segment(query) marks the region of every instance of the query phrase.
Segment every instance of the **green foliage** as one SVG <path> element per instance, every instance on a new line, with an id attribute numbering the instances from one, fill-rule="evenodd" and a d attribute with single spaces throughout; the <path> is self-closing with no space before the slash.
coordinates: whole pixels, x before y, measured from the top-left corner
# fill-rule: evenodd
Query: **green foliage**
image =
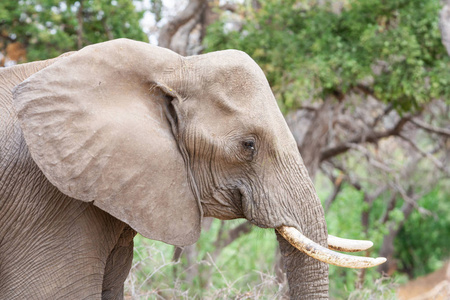
<path id="1" fill-rule="evenodd" d="M 383 241 L 383 236 L 382 231 L 386 229 L 376 225 L 376 220 L 383 212 L 382 206 L 370 210 L 371 226 L 366 236 L 365 229 L 361 223 L 361 213 L 366 209 L 364 201 L 364 193 L 356 190 L 349 185 L 345 185 L 342 192 L 338 195 L 326 217 L 329 234 L 352 239 L 368 239 L 374 242 L 374 248 L 359 255 L 366 256 L 376 256 Z M 357 283 L 360 270 L 341 268 L 340 267 L 330 266 L 330 295 L 335 299 L 347 299 L 350 293 L 356 290 L 356 281 Z M 381 289 L 377 281 L 381 279 L 381 275 L 377 272 L 376 268 L 365 269 L 364 282 L 361 284 L 367 289 L 373 291 L 383 291 L 391 289 L 393 287 Z"/>
<path id="2" fill-rule="evenodd" d="M 394 243 L 395 250 L 394 258 L 398 265 L 396 270 L 408 272 L 415 277 L 425 275 L 442 267 L 442 262 L 450 257 L 450 240 L 446 237 L 450 236 L 450 207 L 448 203 L 448 185 L 443 182 L 428 194 L 418 201 L 419 210 L 414 210 L 410 217 L 406 220 Z M 361 255 L 370 256 L 376 256 L 382 244 L 384 235 L 388 233 L 388 224 L 381 224 L 380 217 L 384 214 L 386 209 L 385 200 L 386 196 L 381 196 L 375 200 L 369 214 L 369 223 L 367 235 L 364 234 L 364 228 L 361 223 L 361 214 L 365 208 L 363 199 L 365 194 L 348 185 L 345 185 L 342 192 L 338 196 L 326 216 L 329 233 L 343 237 L 359 239 L 368 239 L 374 242 L 374 248 Z M 355 285 L 361 271 L 330 266 L 330 295 L 336 299 L 347 299 L 350 293 L 358 299 L 365 298 L 359 294 L 369 290 L 373 299 L 394 299 L 389 295 L 397 284 L 406 282 L 405 276 L 397 272 L 392 275 L 391 282 L 386 282 L 384 286 L 380 285 L 381 276 L 375 268 L 366 269 L 362 291 L 356 291 Z M 396 206 L 389 214 L 389 220 L 397 222 L 404 219 L 400 209 L 404 203 L 403 199 L 398 199 Z"/>
<path id="3" fill-rule="evenodd" d="M 225 248 L 215 260 L 210 259 L 216 249 L 215 242 L 219 231 L 220 221 L 214 220 L 211 229 L 203 232 L 196 246 L 196 257 L 192 258 L 194 262 L 189 268 L 198 268 L 198 273 L 192 282 L 187 282 L 187 260 L 184 255 L 179 263 L 171 262 L 174 247 L 160 242 L 148 240 L 138 235 L 135 239 L 135 251 L 132 274 L 126 285 L 126 294 L 130 295 L 135 287 L 135 299 L 149 299 L 157 298 L 156 294 L 165 298 L 182 299 L 234 299 L 247 296 L 251 299 L 277 299 L 286 290 L 280 290 L 274 271 L 275 250 L 278 245 L 272 231 L 254 227 L 250 233 L 241 237 Z M 371 228 L 366 236 L 360 221 L 361 212 L 364 208 L 363 201 L 364 194 L 346 185 L 334 203 L 333 208 L 326 216 L 329 233 L 349 238 L 370 239 L 376 244 L 369 252 L 359 254 L 365 256 L 376 256 L 383 239 L 382 231 L 377 221 L 384 211 L 381 198 L 374 202 L 378 204 L 371 212 Z M 361 271 L 357 270 L 330 266 L 330 298 L 335 299 L 390 299 L 395 299 L 395 284 L 405 280 L 400 275 L 386 281 L 374 268 L 366 269 L 362 290 L 357 290 L 355 284 Z M 225 223 L 229 228 L 234 227 L 242 221 L 229 221 Z M 327 193 L 323 192 L 323 184 L 319 183 L 319 189 L 322 193 L 321 198 L 326 198 Z"/>
<path id="4" fill-rule="evenodd" d="M 422 210 L 415 210 L 406 221 L 404 226 L 400 231 L 398 237 L 395 241 L 396 256 L 400 265 L 399 268 L 406 271 L 415 277 L 424 275 L 436 270 L 442 266 L 442 260 L 450 257 L 450 219 L 450 207 L 448 204 L 448 193 L 443 192 L 449 185 L 440 184 L 430 193 L 421 199 L 418 203 Z"/>
<path id="5" fill-rule="evenodd" d="M 275 277 L 273 266 L 277 244 L 272 231 L 255 228 L 247 235 L 241 237 L 225 248 L 215 260 L 209 259 L 216 249 L 215 243 L 220 225 L 220 220 L 214 220 L 211 230 L 203 232 L 196 246 L 196 256 L 190 268 L 198 267 L 198 273 L 192 282 L 187 282 L 186 256 L 178 263 L 171 262 L 174 247 L 163 243 L 147 240 L 138 235 L 135 239 L 135 255 L 132 272 L 134 281 L 127 284 L 127 294 L 131 294 L 130 287 L 134 286 L 137 292 L 143 293 L 136 299 L 146 299 L 161 296 L 168 298 L 209 299 L 223 298 L 232 299 L 247 296 L 254 299 L 257 295 L 261 298 L 273 298 L 275 294 L 282 295 Z M 421 275 L 438 269 L 441 265 L 442 260 L 449 256 L 450 246 L 447 237 L 450 233 L 449 205 L 445 202 L 448 196 L 443 185 L 438 187 L 418 202 L 421 207 L 437 213 L 428 216 L 415 211 L 406 222 L 395 243 L 396 259 L 411 262 L 416 275 Z M 368 256 L 376 256 L 382 244 L 383 237 L 387 232 L 386 226 L 378 221 L 385 211 L 383 195 L 376 199 L 370 212 L 370 225 L 366 236 L 360 218 L 364 208 L 364 193 L 346 184 L 326 216 L 329 233 L 343 237 L 361 239 L 371 239 L 374 243 L 374 248 L 359 255 Z M 375 268 L 366 269 L 362 284 L 363 289 L 357 290 L 356 285 L 360 277 L 360 270 L 330 266 L 330 298 L 335 299 L 395 299 L 395 288 L 406 280 L 404 275 L 396 273 L 389 279 L 383 278 Z M 322 191 L 321 198 L 326 198 L 324 183 L 319 176 L 318 190 Z M 230 228 L 236 226 L 240 221 L 226 222 Z M 394 210 L 392 217 L 400 214 Z M 398 207 L 404 202 L 399 200 Z M 410 266 L 398 266 L 402 269 Z"/>
<path id="6" fill-rule="evenodd" d="M 386 1 L 370 0 L 351 0 L 339 15 L 326 6 L 309 5 L 310 1 L 273 1 L 265 0 L 258 11 L 247 11 L 244 25 L 240 32 L 224 30 L 225 19 L 209 27 L 206 42 L 208 51 L 230 48 L 240 49 L 250 54 L 259 64 L 265 72 L 281 107 L 285 110 L 294 108 L 306 99 L 323 99 L 329 96 L 340 97 L 356 87 L 362 86 L 370 91 L 380 100 L 391 103 L 400 111 L 416 110 L 432 99 L 441 97 L 447 99 L 450 95 L 450 64 L 444 48 L 441 43 L 438 22 L 439 0 Z"/>
<path id="7" fill-rule="evenodd" d="M 78 1 L 70 0 L 61 1 L 57 0 L 1 0 L 0 5 L 0 43 L 21 42 L 27 49 L 27 56 L 29 61 L 50 58 L 65 52 L 75 50 L 86 45 L 105 41 L 114 38 L 126 37 L 137 40 L 146 41 L 147 37 L 140 27 L 139 20 L 143 17 L 143 12 L 137 12 L 132 0 L 82 0 Z M 82 19 L 82 27 L 79 26 Z"/>
<path id="8" fill-rule="evenodd" d="M 232 48 L 243 50 L 255 59 L 265 73 L 283 112 L 295 109 L 305 101 L 318 101 L 331 98 L 341 100 L 352 93 L 369 94 L 381 101 L 390 104 L 401 113 L 421 111 L 424 106 L 434 99 L 450 99 L 450 60 L 442 44 L 438 24 L 440 0 L 347 0 L 341 12 L 337 13 L 325 5 L 317 5 L 317 1 L 294 1 L 264 0 L 258 10 L 252 10 L 250 5 L 241 8 L 245 21 L 238 31 L 229 30 L 226 17 L 209 27 L 205 42 L 208 51 Z M 448 188 L 442 187 L 420 201 L 419 205 L 433 213 L 430 217 L 416 211 L 406 220 L 401 210 L 404 200 L 397 198 L 396 205 L 383 224 L 390 195 L 382 195 L 370 206 L 364 202 L 364 193 L 345 185 L 326 216 L 329 233 L 348 238 L 371 239 L 376 247 L 361 255 L 374 256 L 379 252 L 390 223 L 405 224 L 396 240 L 394 258 L 405 263 L 398 268 L 403 271 L 422 265 L 413 275 L 419 275 L 435 270 L 441 261 L 448 258 L 450 249 L 448 238 L 450 225 L 448 199 Z M 337 299 L 348 299 L 350 292 L 356 299 L 367 298 L 382 299 L 394 297 L 392 293 L 395 283 L 388 283 L 388 288 L 380 288 L 380 275 L 375 268 L 367 269 L 362 278 L 359 271 L 330 266 L 330 297 Z M 423 172 L 409 175 L 412 182 L 417 182 L 416 190 L 420 191 L 423 184 Z M 393 150 L 393 160 L 401 165 L 409 154 L 398 150 Z M 356 173 L 367 177 L 367 171 L 357 162 L 349 167 Z M 436 141 L 420 138 L 421 147 L 429 152 Z M 361 217 L 363 212 L 368 212 L 369 222 L 368 228 L 362 228 Z M 405 276 L 395 273 L 392 278 L 397 284 L 405 280 Z M 365 289 L 356 291 L 357 282 Z M 370 297 L 364 293 L 368 290 L 375 292 Z M 323 190 L 317 188 L 322 199 Z M 396 174 L 385 174 L 393 179 Z M 428 239 L 434 240 L 424 245 Z"/>

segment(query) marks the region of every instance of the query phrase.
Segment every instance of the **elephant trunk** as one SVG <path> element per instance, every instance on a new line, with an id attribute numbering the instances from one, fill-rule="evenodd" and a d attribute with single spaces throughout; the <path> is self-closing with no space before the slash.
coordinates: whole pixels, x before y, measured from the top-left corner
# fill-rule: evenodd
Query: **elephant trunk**
<path id="1" fill-rule="evenodd" d="M 315 259 L 296 249 L 277 232 L 277 237 L 279 244 L 282 257 L 282 261 L 289 285 L 289 291 L 290 299 L 328 299 L 328 265 Z"/>
<path id="2" fill-rule="evenodd" d="M 290 221 L 277 228 L 276 232 L 282 257 L 282 261 L 289 285 L 290 299 L 328 299 L 328 264 L 320 261 L 298 250 L 289 238 L 283 236 L 285 228 L 295 228 L 319 245 L 327 248 L 327 239 L 328 235 L 323 208 L 317 195 L 315 189 L 303 163 L 301 160 L 296 163 L 285 164 L 285 170 L 290 171 L 294 175 L 289 176 L 289 200 L 285 199 L 293 206 L 290 212 Z"/>
<path id="3" fill-rule="evenodd" d="M 329 249 L 352 252 L 365 250 L 374 244 L 369 241 L 357 241 L 328 236 L 323 208 L 317 195 L 315 189 L 303 163 L 300 158 L 296 163 L 285 163 L 283 169 L 292 176 L 285 177 L 288 184 L 279 186 L 288 187 L 286 201 L 280 206 L 288 208 L 289 214 L 282 225 L 277 227 L 276 232 L 280 247 L 283 262 L 289 285 L 291 299 L 328 299 L 328 264 L 333 264 L 338 266 L 354 268 L 365 268 L 374 266 L 385 262 L 385 258 L 377 258 L 357 257 L 339 253 Z"/>

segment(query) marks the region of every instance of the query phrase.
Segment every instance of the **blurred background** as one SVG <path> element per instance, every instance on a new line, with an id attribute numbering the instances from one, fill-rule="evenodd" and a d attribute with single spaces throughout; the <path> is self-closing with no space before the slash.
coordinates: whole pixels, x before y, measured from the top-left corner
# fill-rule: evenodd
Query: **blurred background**
<path id="1" fill-rule="evenodd" d="M 143 41 L 171 49 L 183 55 L 194 55 L 229 48 L 239 49 L 248 53 L 264 70 L 280 107 L 297 141 L 298 146 L 325 209 L 329 233 L 341 237 L 372 240 L 376 246 L 362 255 L 387 257 L 389 261 L 378 268 L 359 270 L 330 267 L 330 299 L 450 299 L 450 123 L 450 1 L 432 0 L 250 0 L 231 1 L 205 0 L 65 0 L 1 0 L 0 5 L 0 67 L 50 58 L 91 44 L 122 37 Z M 126 285 L 126 299 L 279 299 L 284 297 L 288 287 L 280 265 L 274 231 L 259 229 L 242 220 L 226 221 L 205 219 L 201 237 L 195 245 L 179 248 L 148 240 L 138 235 L 135 239 L 135 258 Z"/>

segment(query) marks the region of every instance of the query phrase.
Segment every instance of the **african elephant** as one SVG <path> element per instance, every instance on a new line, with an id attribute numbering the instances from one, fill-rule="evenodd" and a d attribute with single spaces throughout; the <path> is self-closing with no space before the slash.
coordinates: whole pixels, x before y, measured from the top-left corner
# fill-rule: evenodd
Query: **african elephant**
<path id="1" fill-rule="evenodd" d="M 328 265 L 324 262 L 353 267 L 366 267 L 382 263 L 385 259 L 355 258 L 326 249 L 327 231 L 322 208 L 293 138 L 278 107 L 263 72 L 251 58 L 242 52 L 231 50 L 184 58 L 169 50 L 130 40 L 120 39 L 90 46 L 54 59 L 0 69 L 0 295 L 6 299 L 83 299 L 90 298 L 123 299 L 123 285 L 132 261 L 133 238 L 137 232 L 148 238 L 179 246 L 192 244 L 198 239 L 203 216 L 225 219 L 245 218 L 256 226 L 275 229 L 283 256 L 292 298 L 320 299 L 328 297 Z M 348 240 L 331 239 L 329 248 L 351 251 Z M 357 243 L 353 250 L 361 250 L 371 246 L 369 241 Z"/>

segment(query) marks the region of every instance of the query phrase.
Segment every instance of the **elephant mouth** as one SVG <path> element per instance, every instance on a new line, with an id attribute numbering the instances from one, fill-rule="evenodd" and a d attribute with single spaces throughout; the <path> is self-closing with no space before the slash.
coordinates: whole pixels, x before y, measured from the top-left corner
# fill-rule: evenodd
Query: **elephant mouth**
<path id="1" fill-rule="evenodd" d="M 328 248 L 325 248 L 304 236 L 300 231 L 293 227 L 285 226 L 281 226 L 276 229 L 289 243 L 300 251 L 313 258 L 322 262 L 342 267 L 353 268 L 367 268 L 379 265 L 385 262 L 387 258 L 381 257 L 375 258 L 354 256 L 332 251 L 335 250 L 349 252 L 355 252 L 367 250 L 369 248 L 374 244 L 370 241 L 360 240 L 352 240 L 340 238 L 330 235 L 328 237 Z"/>

